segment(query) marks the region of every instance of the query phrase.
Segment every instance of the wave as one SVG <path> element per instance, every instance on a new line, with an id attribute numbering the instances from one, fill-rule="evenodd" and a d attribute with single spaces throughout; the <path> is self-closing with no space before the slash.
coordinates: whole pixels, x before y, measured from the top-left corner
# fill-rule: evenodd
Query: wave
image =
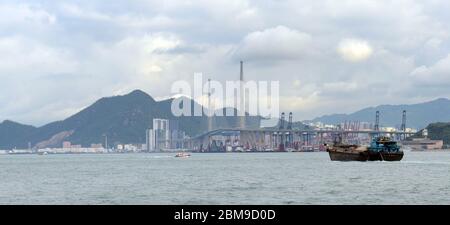
<path id="1" fill-rule="evenodd" d="M 444 165 L 450 165 L 450 162 L 442 161 L 401 161 L 401 163 L 418 164 L 427 164 Z"/>
<path id="2" fill-rule="evenodd" d="M 165 156 L 149 156 L 149 158 L 159 159 L 160 158 L 172 158 L 175 156 L 167 155 Z"/>

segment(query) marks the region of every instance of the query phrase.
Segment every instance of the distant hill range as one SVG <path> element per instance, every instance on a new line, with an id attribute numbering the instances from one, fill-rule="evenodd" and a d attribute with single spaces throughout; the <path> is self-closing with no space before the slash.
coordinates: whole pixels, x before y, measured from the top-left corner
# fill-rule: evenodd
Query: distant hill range
<path id="1" fill-rule="evenodd" d="M 375 122 L 375 112 L 380 111 L 380 126 L 401 127 L 402 111 L 407 110 L 407 127 L 419 129 L 425 128 L 428 124 L 438 122 L 450 122 L 450 99 L 441 98 L 436 100 L 417 104 L 405 105 L 382 105 L 375 107 L 366 108 L 350 114 L 335 114 L 322 116 L 306 122 L 322 122 L 326 124 L 336 124 L 348 121 L 354 121 Z"/>
<path id="2" fill-rule="evenodd" d="M 171 104 L 173 99 L 161 101 L 155 101 L 151 96 L 140 90 L 136 90 L 126 95 L 102 98 L 90 106 L 64 120 L 50 123 L 41 127 L 36 127 L 17 123 L 12 121 L 6 120 L 0 123 L 0 149 L 27 148 L 30 142 L 31 147 L 45 148 L 46 147 L 60 147 L 63 141 L 67 141 L 84 146 L 88 146 L 93 143 L 103 143 L 104 135 L 108 135 L 108 143 L 114 144 L 123 143 L 145 143 L 145 130 L 152 127 L 152 122 L 153 118 L 157 118 L 170 119 L 177 122 L 180 130 L 185 131 L 187 135 L 194 136 L 207 130 L 208 126 L 206 116 L 188 117 L 175 117 L 171 111 Z M 227 116 L 225 117 L 216 117 L 213 123 L 215 127 L 230 128 L 239 126 L 240 116 Z M 248 116 L 246 119 L 246 127 L 251 128 L 260 127 L 261 117 L 255 116 Z M 192 104 L 192 111 L 196 102 L 190 99 L 186 99 Z"/>
<path id="3" fill-rule="evenodd" d="M 298 121 L 293 121 L 291 127 L 291 129 L 296 130 L 312 130 L 315 128 L 313 127 L 308 125 L 302 122 Z M 280 128 L 280 122 L 281 122 L 278 118 L 278 122 L 273 126 L 264 127 L 264 129 L 276 129 Z M 287 129 L 288 127 L 288 120 L 285 120 L 284 123 L 284 128 Z"/>

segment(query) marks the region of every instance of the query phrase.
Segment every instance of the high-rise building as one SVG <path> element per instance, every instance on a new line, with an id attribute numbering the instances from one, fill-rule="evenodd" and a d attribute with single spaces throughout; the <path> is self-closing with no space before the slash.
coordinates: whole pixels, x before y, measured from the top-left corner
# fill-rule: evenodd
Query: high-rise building
<path id="1" fill-rule="evenodd" d="M 146 144 L 148 152 L 154 152 L 159 151 L 163 149 L 172 149 L 183 148 L 183 140 L 185 137 L 185 133 L 179 130 L 177 121 L 164 119 L 155 118 L 152 122 L 153 125 L 152 129 L 146 129 Z"/>
<path id="2" fill-rule="evenodd" d="M 147 129 L 146 132 L 146 148 L 148 152 L 154 151 L 155 148 L 154 143 L 155 145 L 154 140 L 154 134 L 153 129 Z"/>
<path id="3" fill-rule="evenodd" d="M 169 127 L 169 120 L 156 118 L 157 119 L 153 119 L 152 123 L 153 127 L 152 129 L 148 129 L 146 133 L 146 142 L 147 148 L 149 152 L 162 150 L 160 149 L 164 148 L 168 148 L 169 146 L 169 140 L 170 136 Z"/>

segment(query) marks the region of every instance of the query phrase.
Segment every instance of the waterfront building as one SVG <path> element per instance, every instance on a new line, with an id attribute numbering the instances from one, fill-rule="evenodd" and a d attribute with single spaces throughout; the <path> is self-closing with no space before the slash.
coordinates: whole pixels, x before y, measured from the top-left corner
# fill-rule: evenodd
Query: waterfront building
<path id="1" fill-rule="evenodd" d="M 403 141 L 402 143 L 404 147 L 408 147 L 412 149 L 413 150 L 419 150 L 417 151 L 423 150 L 421 151 L 428 150 L 439 150 L 443 149 L 444 142 L 442 141 L 444 140 L 432 140 L 428 138 L 413 138 L 412 140 L 408 141 Z"/>
<path id="2" fill-rule="evenodd" d="M 103 148 L 103 145 L 100 143 L 96 144 L 91 144 L 91 148 Z"/>
<path id="3" fill-rule="evenodd" d="M 64 141 L 62 145 L 63 148 L 71 148 L 71 142 L 67 141 Z"/>
<path id="4" fill-rule="evenodd" d="M 152 122 L 152 128 L 146 130 L 146 148 L 148 152 L 155 152 L 167 149 L 180 149 L 184 147 L 183 143 L 185 138 L 185 133 L 179 129 L 178 122 L 174 120 L 155 118 Z"/>

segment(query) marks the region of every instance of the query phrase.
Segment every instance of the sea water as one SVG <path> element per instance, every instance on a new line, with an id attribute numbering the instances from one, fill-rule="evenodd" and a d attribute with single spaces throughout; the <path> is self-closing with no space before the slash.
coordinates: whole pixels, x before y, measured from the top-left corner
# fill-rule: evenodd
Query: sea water
<path id="1" fill-rule="evenodd" d="M 96 154 L 64 155 L 0 155 L 0 204 L 450 204 L 450 152 L 406 152 L 402 162 L 331 162 L 327 153 L 254 153 L 194 154 L 189 158 L 175 158 L 173 154 Z"/>

